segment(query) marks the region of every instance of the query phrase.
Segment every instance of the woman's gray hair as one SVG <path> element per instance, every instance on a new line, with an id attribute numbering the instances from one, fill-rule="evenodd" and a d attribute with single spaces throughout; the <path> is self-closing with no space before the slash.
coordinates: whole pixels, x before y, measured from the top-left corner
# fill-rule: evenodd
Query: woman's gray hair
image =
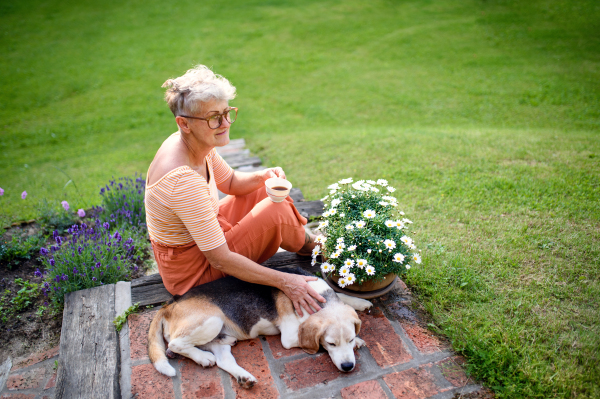
<path id="1" fill-rule="evenodd" d="M 212 100 L 224 100 L 229 101 L 235 98 L 236 94 L 236 88 L 224 77 L 213 72 L 207 67 L 203 65 L 199 65 L 189 70 L 183 75 L 174 79 L 169 79 L 161 86 L 168 89 L 165 94 L 165 99 L 174 116 L 185 115 L 192 115 L 200 112 L 201 104 Z"/>

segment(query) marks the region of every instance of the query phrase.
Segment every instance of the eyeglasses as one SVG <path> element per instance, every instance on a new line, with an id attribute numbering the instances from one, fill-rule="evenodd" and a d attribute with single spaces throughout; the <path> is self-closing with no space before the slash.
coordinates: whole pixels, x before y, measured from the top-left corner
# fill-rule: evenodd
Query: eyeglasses
<path id="1" fill-rule="evenodd" d="M 222 124 L 224 117 L 230 124 L 234 123 L 237 118 L 238 107 L 231 107 L 230 109 L 221 114 L 216 114 L 211 116 L 207 118 L 196 117 L 192 116 L 180 115 L 180 116 L 188 118 L 203 120 L 207 121 L 209 128 L 214 129 L 218 129 Z"/>

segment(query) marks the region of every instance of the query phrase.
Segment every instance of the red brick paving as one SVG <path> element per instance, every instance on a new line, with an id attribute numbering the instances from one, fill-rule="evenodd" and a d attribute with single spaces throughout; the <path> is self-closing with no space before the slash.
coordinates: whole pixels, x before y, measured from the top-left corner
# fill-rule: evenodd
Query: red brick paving
<path id="1" fill-rule="evenodd" d="M 139 314 L 132 314 L 128 316 L 129 333 L 130 343 L 130 350 L 131 358 L 135 360 L 148 358 L 147 345 L 147 336 L 149 327 L 153 317 L 159 309 L 158 309 Z"/>
<path id="2" fill-rule="evenodd" d="M 412 357 L 406 349 L 399 336 L 397 335 L 389 321 L 383 314 L 379 308 L 373 308 L 370 313 L 361 312 L 360 317 L 362 322 L 362 326 L 359 335 L 365 342 L 372 356 L 380 367 L 387 367 L 408 362 Z"/>
<path id="3" fill-rule="evenodd" d="M 400 323 L 407 335 L 419 350 L 420 352 L 425 353 L 434 353 L 446 348 L 441 342 L 433 333 L 417 324 L 405 322 Z"/>
<path id="4" fill-rule="evenodd" d="M 428 398 L 442 391 L 436 384 L 434 377 L 427 368 L 422 367 L 420 368 L 414 368 L 400 372 L 390 374 L 382 377 L 392 392 L 396 399 L 419 399 Z"/>
<path id="5" fill-rule="evenodd" d="M 54 371 L 50 379 L 47 383 L 44 388 L 44 390 L 49 389 L 55 387 L 56 383 L 57 373 L 58 372 Z"/>
<path id="6" fill-rule="evenodd" d="M 182 399 L 202 398 L 219 399 L 224 398 L 225 394 L 221 382 L 217 367 L 204 368 L 191 360 L 185 359 L 178 362 L 182 364 L 181 373 L 181 383 Z"/>
<path id="7" fill-rule="evenodd" d="M 174 389 L 172 379 L 159 373 L 152 364 L 146 364 L 132 367 L 131 388 L 132 386 L 132 396 L 137 394 L 139 398 L 163 399 L 170 399 L 174 397 Z"/>
<path id="8" fill-rule="evenodd" d="M 350 375 L 358 373 L 360 369 L 357 355 L 355 369 L 350 373 L 346 373 L 340 372 L 331 360 L 327 353 L 323 353 L 316 355 L 300 359 L 286 363 L 284 372 L 280 377 L 289 389 L 293 391 L 329 382 L 345 375 Z"/>
<path id="9" fill-rule="evenodd" d="M 7 381 L 6 386 L 10 390 L 35 389 L 39 387 L 45 379 L 45 368 L 36 368 L 36 369 L 27 371 L 19 374 L 10 375 Z"/>
<path id="10" fill-rule="evenodd" d="M 50 349 L 46 351 L 39 353 L 35 353 L 27 357 L 14 359 L 13 364 L 11 371 L 12 372 L 25 367 L 30 366 L 58 355 L 59 351 L 59 346 Z"/>
<path id="11" fill-rule="evenodd" d="M 459 356 L 453 356 L 455 357 L 447 358 L 437 363 L 436 363 L 440 368 L 443 375 L 453 386 L 458 387 L 462 387 L 466 385 L 470 381 L 466 374 L 462 366 L 464 365 L 466 361 L 463 357 Z"/>
<path id="12" fill-rule="evenodd" d="M 266 336 L 267 343 L 268 343 L 274 358 L 278 359 L 304 353 L 304 351 L 300 348 L 296 348 L 286 349 L 282 346 L 281 342 L 281 338 L 280 334 L 275 336 Z"/>
<path id="13" fill-rule="evenodd" d="M 279 394 L 270 371 L 269 364 L 265 356 L 259 339 L 253 339 L 251 340 L 238 342 L 236 346 L 232 347 L 232 353 L 238 365 L 246 370 L 258 380 L 256 384 L 250 389 L 242 388 L 232 376 L 231 383 L 237 398 L 259 398 L 263 399 L 278 398 Z"/>
<path id="14" fill-rule="evenodd" d="M 387 396 L 382 388 L 378 382 L 374 380 L 370 380 L 341 389 L 341 395 L 343 399 L 387 399 Z"/>

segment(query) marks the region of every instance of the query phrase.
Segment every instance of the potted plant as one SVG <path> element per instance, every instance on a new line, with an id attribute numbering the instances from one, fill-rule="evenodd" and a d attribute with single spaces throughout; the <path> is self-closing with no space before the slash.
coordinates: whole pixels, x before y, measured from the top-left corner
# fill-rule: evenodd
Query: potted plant
<path id="1" fill-rule="evenodd" d="M 372 298 L 387 292 L 397 277 L 403 275 L 410 267 L 410 262 L 421 263 L 421 258 L 413 241 L 407 234 L 407 228 L 412 222 L 404 217 L 404 212 L 397 210 L 397 200 L 392 194 L 395 190 L 385 179 L 353 181 L 351 177 L 340 181 L 329 186 L 330 194 L 321 200 L 325 203 L 324 219 L 317 228 L 324 234 L 317 237 L 317 245 L 313 252 L 313 265 L 317 263 L 318 256 L 322 255 L 321 271 L 326 280 L 335 290 L 366 298 Z"/>

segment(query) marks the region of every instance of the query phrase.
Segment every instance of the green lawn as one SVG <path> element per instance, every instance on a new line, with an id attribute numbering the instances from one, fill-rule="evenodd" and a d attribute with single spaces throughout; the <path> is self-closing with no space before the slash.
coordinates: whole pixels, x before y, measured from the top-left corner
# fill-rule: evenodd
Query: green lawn
<path id="1" fill-rule="evenodd" d="M 503 397 L 600 397 L 600 113 L 600 3 L 593 1 L 442 0 L 384 1 L 233 1 L 225 4 L 193 1 L 168 2 L 152 0 L 90 2 L 26 0 L 0 3 L 0 86 L 0 187 L 6 191 L 0 199 L 0 222 L 35 218 L 37 201 L 45 198 L 56 203 L 66 199 L 76 208 L 99 204 L 98 187 L 110 178 L 145 171 L 159 145 L 176 127 L 163 98 L 162 82 L 201 62 L 230 79 L 238 89 L 239 116 L 231 136 L 245 138 L 250 148 L 268 164 L 284 166 L 290 180 L 312 200 L 325 195 L 325 186 L 343 177 L 388 179 L 414 225 L 416 243 L 423 251 L 423 265 L 413 268 L 407 280 L 435 319 L 435 324 L 469 360 L 469 368 Z"/>

